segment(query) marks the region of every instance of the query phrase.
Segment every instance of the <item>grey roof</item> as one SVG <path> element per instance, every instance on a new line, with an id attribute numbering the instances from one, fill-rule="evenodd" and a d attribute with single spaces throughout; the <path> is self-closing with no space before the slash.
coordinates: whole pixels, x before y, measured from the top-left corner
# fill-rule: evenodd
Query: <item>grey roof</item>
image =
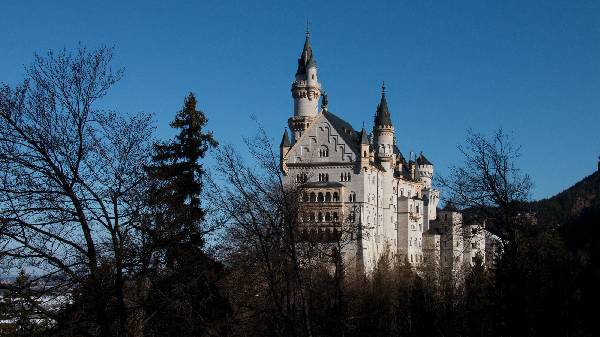
<path id="1" fill-rule="evenodd" d="M 280 146 L 285 147 L 290 147 L 291 145 L 291 143 L 288 135 L 287 128 L 284 132 Z"/>
<path id="2" fill-rule="evenodd" d="M 392 126 L 392 124 L 389 110 L 384 90 L 382 90 L 382 93 L 380 103 L 378 104 L 375 116 L 374 123 L 375 127 L 382 126 Z"/>
<path id="3" fill-rule="evenodd" d="M 367 145 L 369 144 L 369 140 L 366 132 L 364 128 L 363 127 L 360 133 L 360 144 Z"/>
<path id="4" fill-rule="evenodd" d="M 339 117 L 328 110 L 323 112 L 323 115 L 329 120 L 332 125 L 341 136 L 344 140 L 357 155 L 359 153 L 358 144 L 359 140 L 358 138 L 358 134 L 349 123 Z"/>
<path id="5" fill-rule="evenodd" d="M 419 156 L 416 160 L 417 164 L 420 165 L 434 165 L 423 155 L 422 151 Z"/>
<path id="6" fill-rule="evenodd" d="M 306 74 L 306 70 L 311 66 L 316 66 L 316 60 L 314 57 L 310 43 L 310 37 L 307 33 L 302 53 L 298 61 L 298 66 L 297 70 L 296 75 Z"/>

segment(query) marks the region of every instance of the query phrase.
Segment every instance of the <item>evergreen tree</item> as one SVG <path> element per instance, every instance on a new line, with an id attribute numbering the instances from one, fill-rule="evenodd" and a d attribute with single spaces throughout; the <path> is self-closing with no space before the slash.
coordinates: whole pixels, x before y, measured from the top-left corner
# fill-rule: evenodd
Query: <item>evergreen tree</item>
<path id="1" fill-rule="evenodd" d="M 157 336 L 189 336 L 222 335 L 221 325 L 228 312 L 228 304 L 219 293 L 216 283 L 222 271 L 221 266 L 203 251 L 204 242 L 202 226 L 205 214 L 201 206 L 202 179 L 205 172 L 201 160 L 209 149 L 218 146 L 212 134 L 204 130 L 207 120 L 203 112 L 196 109 L 196 98 L 190 93 L 185 100 L 183 109 L 178 112 L 170 126 L 180 131 L 175 138 L 168 142 L 154 145 L 153 164 L 147 168 L 150 185 L 149 197 L 152 219 L 149 227 L 151 264 L 150 273 L 151 286 L 146 307 L 147 315 L 152 318 L 145 328 L 148 335 Z"/>

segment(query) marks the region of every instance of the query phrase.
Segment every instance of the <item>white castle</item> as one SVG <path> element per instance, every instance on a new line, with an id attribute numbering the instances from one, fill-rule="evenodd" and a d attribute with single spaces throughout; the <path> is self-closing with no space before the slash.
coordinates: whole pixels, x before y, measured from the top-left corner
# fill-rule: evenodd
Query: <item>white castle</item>
<path id="1" fill-rule="evenodd" d="M 397 145 L 397 138 L 383 85 L 380 102 L 377 106 L 371 135 L 363 128 L 359 131 L 329 110 L 327 96 L 323 95 L 317 72 L 316 62 L 310 43 L 310 35 L 308 31 L 291 90 L 294 103 L 293 115 L 288 121 L 291 138 L 285 130 L 280 147 L 281 165 L 286 186 L 302 187 L 300 222 L 302 235 L 325 241 L 334 241 L 343 238 L 349 241 L 341 253 L 346 263 L 355 263 L 358 268 L 367 273 L 372 271 L 382 253 L 386 251 L 416 267 L 435 260 L 443 266 L 456 270 L 461 265 L 472 262 L 477 253 L 490 260 L 491 244 L 484 232 L 470 226 L 462 226 L 462 214 L 451 210 L 438 211 L 440 192 L 431 186 L 435 166 L 423 155 L 404 157 Z"/>

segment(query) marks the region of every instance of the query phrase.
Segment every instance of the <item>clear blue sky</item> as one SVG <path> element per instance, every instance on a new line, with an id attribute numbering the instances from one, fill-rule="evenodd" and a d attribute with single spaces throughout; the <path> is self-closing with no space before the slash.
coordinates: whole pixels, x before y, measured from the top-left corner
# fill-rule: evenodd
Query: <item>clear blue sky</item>
<path id="1" fill-rule="evenodd" d="M 600 1 L 394 1 L 373 3 L 365 1 L 93 1 L 2 1 L 0 27 L 0 81 L 14 85 L 23 78 L 23 65 L 31 62 L 33 53 L 65 47 L 74 48 L 78 41 L 93 48 L 101 44 L 115 45 L 117 54 L 116 64 L 126 67 L 126 75 L 103 104 L 121 111 L 144 111 L 155 113 L 159 136 L 170 136 L 168 124 L 188 91 L 195 92 L 202 108 L 210 119 L 209 125 L 221 143 L 241 144 L 242 135 L 253 135 L 252 113 L 259 118 L 278 144 L 287 119 L 292 112 L 292 101 L 289 90 L 303 42 L 305 20 L 311 20 L 313 49 L 318 62 L 320 78 L 330 97 L 330 109 L 359 128 L 363 121 L 370 128 L 380 92 L 381 80 L 386 80 L 389 102 L 400 148 L 405 153 L 423 151 L 441 172 L 459 160 L 456 147 L 469 127 L 485 132 L 502 127 L 515 133 L 515 141 L 522 145 L 521 165 L 535 180 L 534 199 L 553 195 L 594 171 L 600 150 Z"/>

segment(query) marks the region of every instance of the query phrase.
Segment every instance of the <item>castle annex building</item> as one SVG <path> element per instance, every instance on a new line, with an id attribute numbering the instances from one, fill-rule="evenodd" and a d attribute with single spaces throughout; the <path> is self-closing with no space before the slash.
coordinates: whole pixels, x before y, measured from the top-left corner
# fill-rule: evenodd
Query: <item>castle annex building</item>
<path id="1" fill-rule="evenodd" d="M 281 144 L 281 166 L 287 186 L 300 186 L 302 191 L 302 209 L 300 217 L 303 233 L 308 236 L 349 240 L 350 244 L 344 246 L 343 259 L 349 263 L 354 263 L 366 272 L 372 271 L 379 257 L 387 250 L 397 257 L 417 266 L 435 258 L 446 266 L 454 268 L 463 261 L 469 262 L 478 251 L 485 257 L 485 236 L 481 233 L 474 235 L 462 235 L 470 230 L 454 225 L 461 222 L 461 214 L 453 211 L 437 211 L 440 192 L 431 186 L 435 167 L 424 154 L 404 156 L 398 144 L 402 144 L 393 123 L 393 114 L 386 99 L 385 87 L 382 87 L 381 98 L 376 106 L 372 131 L 357 130 L 342 118 L 329 110 L 327 96 L 322 93 L 315 56 L 310 44 L 310 36 L 308 32 L 298 64 L 291 90 L 294 103 L 293 115 L 287 120 L 291 135 L 285 130 Z"/>

